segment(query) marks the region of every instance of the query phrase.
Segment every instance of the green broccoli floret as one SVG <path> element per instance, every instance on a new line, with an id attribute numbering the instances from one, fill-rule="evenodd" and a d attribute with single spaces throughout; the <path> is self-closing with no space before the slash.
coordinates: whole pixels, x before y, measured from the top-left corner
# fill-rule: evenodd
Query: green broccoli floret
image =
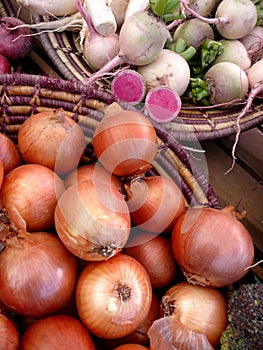
<path id="1" fill-rule="evenodd" d="M 229 323 L 226 329 L 223 333 L 220 340 L 221 350 L 263 350 L 263 284 L 257 283 L 255 284 L 244 284 L 234 291 L 231 296 L 228 303 L 228 317 Z"/>

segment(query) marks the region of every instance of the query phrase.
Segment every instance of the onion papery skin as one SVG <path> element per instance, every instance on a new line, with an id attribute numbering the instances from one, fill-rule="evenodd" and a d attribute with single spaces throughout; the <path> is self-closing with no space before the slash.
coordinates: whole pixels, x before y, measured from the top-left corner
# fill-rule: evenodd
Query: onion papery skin
<path id="1" fill-rule="evenodd" d="M 148 274 L 141 264 L 131 257 L 124 254 L 120 253 L 105 261 L 88 263 L 85 269 L 81 272 L 76 289 L 76 303 L 79 315 L 82 321 L 91 332 L 98 337 L 103 338 L 111 339 L 123 337 L 135 331 L 142 322 L 150 310 L 152 298 L 152 289 L 150 280 Z"/>
<path id="2" fill-rule="evenodd" d="M 147 316 L 135 331 L 123 337 L 115 339 L 105 339 L 97 338 L 97 342 L 100 348 L 104 350 L 111 350 L 115 347 L 125 344 L 131 343 L 135 344 L 139 344 L 145 346 L 149 346 L 149 338 L 147 334 L 150 327 L 155 320 L 159 319 L 160 315 L 160 302 L 159 298 L 153 290 L 152 296 L 152 300 L 150 310 Z"/>
<path id="3" fill-rule="evenodd" d="M 94 179 L 95 181 L 88 180 L 79 182 L 75 185 L 68 188 L 59 199 L 55 212 L 55 225 L 57 233 L 64 244 L 73 254 L 84 260 L 93 261 L 105 260 L 121 251 L 129 237 L 131 224 L 129 210 L 126 201 L 115 186 L 107 182 Z M 71 207 L 74 202 L 74 208 Z"/>
<path id="4" fill-rule="evenodd" d="M 19 226 L 16 218 L 18 213 L 26 223 L 26 230 L 31 232 L 36 231 L 40 231 L 52 229 L 54 225 L 54 212 L 58 199 L 65 190 L 63 180 L 59 177 L 50 169 L 44 166 L 37 164 L 24 164 L 14 169 L 5 176 L 1 190 L 1 199 L 3 207 L 5 207 L 12 221 Z"/>
<path id="5" fill-rule="evenodd" d="M 135 226 L 145 231 L 152 232 L 157 234 L 170 231 L 179 217 L 185 213 L 185 200 L 181 190 L 174 181 L 163 176 L 148 176 L 150 177 L 135 178 L 127 185 L 128 199 L 127 203 L 131 213 L 131 218 L 133 226 Z"/>
<path id="6" fill-rule="evenodd" d="M 175 258 L 189 282 L 207 286 L 220 287 L 226 286 L 240 280 L 248 271 L 248 267 L 252 265 L 254 257 L 254 247 L 252 238 L 250 234 L 242 223 L 234 217 L 222 210 L 210 208 L 192 208 L 185 214 L 179 218 L 174 227 L 172 234 L 172 246 Z"/>
<path id="7" fill-rule="evenodd" d="M 44 232 L 38 232 L 30 233 L 21 231 L 17 235 L 6 240 L 6 247 L 1 253 L 0 258 L 0 299 L 9 309 L 18 314 L 27 316 L 40 317 L 54 312 L 60 308 L 68 301 L 74 290 L 77 279 L 77 265 L 75 257 L 67 250 L 56 235 Z"/>
<path id="8" fill-rule="evenodd" d="M 98 163 L 92 164 L 82 165 L 68 174 L 64 181 L 65 187 L 67 188 L 71 186 L 71 185 L 75 185 L 78 182 L 85 180 L 90 180 L 94 181 L 103 180 L 110 183 L 115 184 L 119 191 L 124 193 L 124 189 L 123 184 L 120 178 L 110 173 L 103 167 L 97 162 Z"/>
<path id="9" fill-rule="evenodd" d="M 228 323 L 227 316 L 227 301 L 221 292 L 215 288 L 198 286 L 199 285 L 194 285 L 187 282 L 182 282 L 174 285 L 166 291 L 162 298 L 161 307 L 161 316 L 167 317 L 171 316 L 174 317 L 185 326 L 194 332 L 200 333 L 205 335 L 210 343 L 216 348 L 219 344 L 220 338 Z"/>
<path id="10" fill-rule="evenodd" d="M 176 263 L 171 246 L 171 242 L 170 238 L 165 238 L 160 235 L 156 236 L 155 234 L 147 233 L 139 233 L 137 236 L 133 237 L 128 241 L 125 253 L 131 256 L 140 262 L 144 267 L 148 273 L 153 288 L 159 288 L 164 287 L 171 283 L 175 277 L 176 273 Z"/>
<path id="11" fill-rule="evenodd" d="M 0 349 L 7 350 L 17 350 L 19 345 L 19 334 L 13 322 L 6 316 L 0 313 Z"/>
<path id="12" fill-rule="evenodd" d="M 193 331 L 187 327 L 182 324 L 176 317 L 171 316 L 167 317 L 161 318 L 153 322 L 153 323 L 149 330 L 148 335 L 150 339 L 150 350 L 170 349 L 183 350 L 214 350 L 214 348 L 209 342 L 204 334 L 198 333 Z"/>
<path id="13" fill-rule="evenodd" d="M 109 172 L 119 176 L 129 176 L 135 174 L 141 174 L 152 167 L 152 163 L 157 154 L 158 146 L 157 135 L 153 126 L 146 116 L 138 112 L 124 110 L 115 114 L 104 117 L 95 129 L 93 141 L 94 149 L 96 155 L 99 161 Z"/>
<path id="14" fill-rule="evenodd" d="M 57 110 L 43 112 L 30 116 L 21 126 L 18 132 L 18 146 L 22 157 L 26 163 L 34 163 L 43 165 L 55 171 L 57 174 L 62 175 L 66 174 L 77 167 L 82 156 L 85 146 L 85 136 L 80 126 L 76 123 L 74 119 L 66 115 L 62 109 L 55 109 Z"/>
<path id="15" fill-rule="evenodd" d="M 29 326 L 22 336 L 19 350 L 45 350 L 49 349 L 56 350 L 96 350 L 95 346 L 91 336 L 83 324 L 77 319 L 68 315 L 56 314 L 44 317 L 37 320 L 33 324 Z"/>
<path id="16" fill-rule="evenodd" d="M 5 175 L 9 173 L 10 171 L 18 166 L 22 164 L 22 159 L 18 150 L 18 149 L 15 144 L 9 137 L 4 134 L 3 135 L 0 131 L 0 159 L 3 163 L 4 169 L 4 173 Z"/>

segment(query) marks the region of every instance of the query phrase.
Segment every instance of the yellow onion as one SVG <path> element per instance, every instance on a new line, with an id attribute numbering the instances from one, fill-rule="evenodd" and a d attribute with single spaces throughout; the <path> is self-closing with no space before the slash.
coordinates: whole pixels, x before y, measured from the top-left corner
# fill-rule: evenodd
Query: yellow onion
<path id="1" fill-rule="evenodd" d="M 116 187 L 110 182 L 102 181 L 96 178 L 92 180 L 81 181 L 69 187 L 61 196 L 56 207 L 54 216 L 56 230 L 60 238 L 66 247 L 75 255 L 85 260 L 104 260 L 116 254 L 123 248 L 129 237 L 130 231 L 130 215 L 127 203 Z"/>
<path id="2" fill-rule="evenodd" d="M 152 167 L 152 163 L 156 156 L 157 152 L 157 136 L 154 128 L 150 121 L 142 114 L 138 112 L 123 110 L 123 111 L 104 117 L 95 129 L 93 142 L 95 153 L 99 161 L 109 172 L 119 176 L 128 176 L 142 173 L 146 170 Z"/>
<path id="3" fill-rule="evenodd" d="M 68 173 L 77 166 L 83 153 L 85 146 L 85 138 L 82 130 L 75 120 L 65 114 L 62 108 L 51 111 L 47 111 L 38 113 L 29 117 L 21 126 L 18 133 L 18 146 L 23 159 L 27 163 L 35 163 L 43 165 L 53 170 L 60 175 Z"/>

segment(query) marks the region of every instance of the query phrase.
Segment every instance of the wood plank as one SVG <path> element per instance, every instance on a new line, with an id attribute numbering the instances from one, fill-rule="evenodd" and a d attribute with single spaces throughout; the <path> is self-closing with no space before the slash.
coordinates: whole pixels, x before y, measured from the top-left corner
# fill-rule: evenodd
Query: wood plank
<path id="1" fill-rule="evenodd" d="M 246 210 L 247 214 L 245 218 L 242 221 L 252 235 L 255 244 L 263 253 L 263 185 L 252 176 L 241 166 L 237 163 L 232 171 L 225 176 L 225 172 L 231 167 L 232 158 L 227 154 L 213 141 L 205 141 L 201 144 L 205 152 L 205 156 L 207 161 L 208 171 L 208 178 L 220 201 L 223 206 L 230 204 L 238 207 L 239 211 Z"/>

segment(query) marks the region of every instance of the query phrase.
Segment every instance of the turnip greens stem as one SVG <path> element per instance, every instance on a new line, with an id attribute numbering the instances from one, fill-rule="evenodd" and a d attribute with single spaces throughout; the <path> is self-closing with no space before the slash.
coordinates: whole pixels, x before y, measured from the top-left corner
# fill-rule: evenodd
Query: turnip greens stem
<path id="1" fill-rule="evenodd" d="M 206 39 L 201 46 L 201 67 L 204 68 L 211 64 L 213 62 L 217 55 L 220 55 L 223 51 L 223 46 L 220 42 L 208 39 Z"/>

